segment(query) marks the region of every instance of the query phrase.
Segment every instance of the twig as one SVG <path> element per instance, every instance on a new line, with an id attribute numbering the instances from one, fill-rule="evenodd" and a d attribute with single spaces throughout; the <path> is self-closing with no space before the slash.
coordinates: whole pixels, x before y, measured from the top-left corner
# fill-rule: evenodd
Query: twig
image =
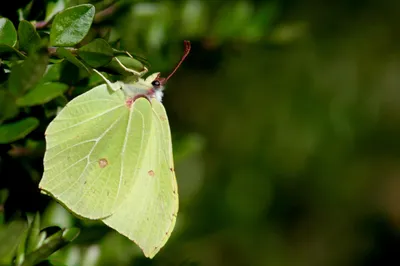
<path id="1" fill-rule="evenodd" d="M 119 9 L 120 5 L 117 3 L 115 3 L 104 9 L 100 11 L 95 15 L 94 19 L 94 23 L 99 23 L 105 20 L 112 15 Z"/>
<path id="2" fill-rule="evenodd" d="M 50 23 L 50 21 L 37 21 L 35 25 L 36 29 L 42 29 L 47 27 Z"/>
<path id="3" fill-rule="evenodd" d="M 48 47 L 48 52 L 49 56 L 56 56 L 57 54 L 57 47 Z M 76 55 L 78 50 L 79 49 L 68 47 L 64 47 L 64 49 L 68 50 L 74 55 Z"/>

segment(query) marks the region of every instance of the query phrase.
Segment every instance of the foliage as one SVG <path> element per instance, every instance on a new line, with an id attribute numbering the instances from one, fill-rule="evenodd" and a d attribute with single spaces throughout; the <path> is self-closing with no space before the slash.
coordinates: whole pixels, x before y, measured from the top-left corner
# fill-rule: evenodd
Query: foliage
<path id="1" fill-rule="evenodd" d="M 166 31 L 172 27 L 174 15 L 179 14 L 184 22 L 181 35 L 194 38 L 206 34 L 204 16 L 209 16 L 209 7 L 200 1 L 189 0 L 182 3 L 180 9 L 172 8 L 173 3 L 157 4 L 135 4 L 131 15 L 124 10 L 133 5 L 127 1 L 103 2 L 93 4 L 59 0 L 39 3 L 35 0 L 8 12 L 18 12 L 18 18 L 13 14 L 0 18 L 0 144 L 10 148 L 7 156 L 12 160 L 21 160 L 31 175 L 31 184 L 36 185 L 40 178 L 40 172 L 36 160 L 42 158 L 44 150 L 44 140 L 40 137 L 49 121 L 70 99 L 102 82 L 99 76 L 92 70 L 97 69 L 112 80 L 124 79 L 150 66 L 148 60 L 141 56 L 143 49 L 135 53 L 126 51 L 134 47 L 147 47 L 146 51 L 152 51 L 152 57 L 160 56 L 165 48 L 161 46 L 166 39 Z M 18 214 L 19 209 L 5 208 L 4 223 L 0 232 L 2 239 L 12 238 L 8 245 L 3 245 L 0 251 L 0 258 L 3 264 L 26 265 L 34 265 L 48 258 L 66 262 L 67 258 L 53 253 L 73 240 L 79 232 L 69 224 L 63 223 L 57 226 L 57 217 L 53 216 L 53 222 L 41 224 L 39 211 L 43 213 L 43 208 L 36 205 L 33 212 L 22 209 L 23 213 Z M 260 11 L 250 30 L 242 31 L 241 22 L 250 18 L 252 13 L 249 3 L 243 1 L 229 8 L 223 7 L 220 25 L 211 35 L 221 40 L 232 37 L 253 40 L 262 37 L 265 19 L 269 20 L 271 16 L 262 19 Z M 182 145 L 177 144 L 176 155 L 179 160 L 181 154 L 190 154 L 197 149 L 190 142 L 197 141 L 189 136 L 181 140 Z M 123 28 L 114 25 L 130 20 L 135 22 L 128 32 Z M 223 28 L 227 19 L 237 21 L 227 31 Z M 156 63 L 162 68 L 171 67 L 172 55 L 170 60 L 163 60 L 165 64 Z M 57 212 L 55 205 L 47 205 L 44 213 Z M 25 212 L 28 218 L 35 214 L 28 226 L 23 218 Z M 263 7 L 273 11 L 274 6 L 267 4 Z M 6 187 L 3 192 L 8 194 L 11 189 Z M 71 221 L 77 219 L 67 215 Z M 44 197 L 35 194 L 36 199 Z M 81 262 L 86 260 L 83 255 Z M 136 39 L 132 41 L 134 35 Z"/>
<path id="2" fill-rule="evenodd" d="M 202 0 L 163 1 L 137 0 L 102 1 L 74 0 L 64 1 L 13 1 L 0 7 L 1 29 L 8 31 L 7 38 L 0 38 L 0 128 L 17 124 L 19 134 L 0 135 L 11 142 L 0 144 L 0 183 L 3 212 L 1 224 L 15 232 L 23 231 L 36 213 L 40 213 L 41 228 L 80 228 L 80 234 L 74 241 L 51 255 L 42 265 L 229 265 L 233 266 L 252 265 L 326 265 L 371 266 L 389 264 L 398 259 L 400 144 L 399 88 L 398 1 L 386 1 L 384 5 L 375 1 L 348 1 L 320 2 L 305 0 L 298 1 Z M 192 51 L 183 65 L 169 82 L 163 100 L 171 124 L 180 200 L 177 228 L 166 246 L 153 260 L 145 259 L 134 244 L 100 224 L 77 219 L 48 197 L 40 194 L 37 187 L 41 177 L 44 148 L 44 131 L 57 112 L 71 99 L 102 82 L 90 69 L 96 68 L 112 80 L 131 75 L 118 62 L 130 69 L 141 69 L 143 65 L 164 75 L 171 70 L 182 52 L 182 42 L 185 38 L 192 42 Z M 51 25 L 57 12 L 82 4 L 95 6 L 93 22 L 86 36 L 77 45 L 58 47 L 49 45 Z M 42 71 L 38 62 L 44 61 L 46 48 L 48 53 L 46 70 L 40 78 L 31 74 Z M 13 92 L 9 84 L 14 65 L 24 78 L 13 77 Z M 10 233 L 9 244 L 19 242 L 17 233 Z M 55 89 L 44 97 L 42 92 L 54 85 Z M 34 71 L 26 71 L 30 65 L 37 65 Z M 31 89 L 28 82 L 37 82 Z M 37 87 L 39 92 L 29 96 Z"/>
<path id="3" fill-rule="evenodd" d="M 48 73 L 61 78 L 63 68 L 70 63 L 83 70 L 84 74 L 77 73 L 76 81 L 91 75 L 92 69 L 89 65 L 100 67 L 105 66 L 118 56 L 125 52 L 113 48 L 104 40 L 96 39 L 79 48 L 62 48 L 75 46 L 83 40 L 91 27 L 95 12 L 95 6 L 88 4 L 83 4 L 65 9 L 54 16 L 51 23 L 45 22 L 46 26 L 51 26 L 49 35 L 42 30 L 36 32 L 35 24 L 22 19 L 18 25 L 18 34 L 11 21 L 6 18 L 1 18 L 2 27 L 0 33 L 2 46 L 7 48 L 1 55 L 3 59 L 2 64 L 2 69 L 5 73 L 9 73 L 9 78 L 4 81 L 2 91 L 2 106 L 6 106 L 2 111 L 3 118 L 0 128 L 0 143 L 7 144 L 24 138 L 39 126 L 40 120 L 33 116 L 19 117 L 18 109 L 26 107 L 43 106 L 47 111 L 54 107 L 46 108 L 45 104 L 55 100 L 59 97 L 65 99 L 64 94 L 71 84 L 67 84 L 48 77 Z M 39 214 L 37 214 L 27 230 L 22 222 L 15 220 L 3 226 L 2 231 L 3 244 L 10 237 L 16 241 L 3 245 L 2 256 L 2 262 L 7 265 L 12 261 L 16 265 L 35 265 L 44 260 L 53 253 L 73 240 L 78 235 L 79 230 L 74 228 L 58 229 L 49 236 L 47 232 L 53 227 L 41 228 Z M 136 60 L 126 53 L 127 62 Z M 136 65 L 144 67 L 137 59 Z M 52 73 L 50 69 L 57 69 Z M 58 60 L 59 57 L 66 60 Z"/>

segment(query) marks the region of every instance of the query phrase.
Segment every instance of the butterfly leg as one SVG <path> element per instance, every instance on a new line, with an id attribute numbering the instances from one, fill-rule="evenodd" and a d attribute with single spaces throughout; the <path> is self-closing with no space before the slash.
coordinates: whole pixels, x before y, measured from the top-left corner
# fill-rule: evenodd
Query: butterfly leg
<path id="1" fill-rule="evenodd" d="M 121 88 L 121 83 L 117 81 L 118 82 L 112 83 L 106 78 L 98 71 L 95 69 L 92 70 L 99 75 L 106 83 L 109 89 L 113 90 L 111 91 L 116 91 Z"/>

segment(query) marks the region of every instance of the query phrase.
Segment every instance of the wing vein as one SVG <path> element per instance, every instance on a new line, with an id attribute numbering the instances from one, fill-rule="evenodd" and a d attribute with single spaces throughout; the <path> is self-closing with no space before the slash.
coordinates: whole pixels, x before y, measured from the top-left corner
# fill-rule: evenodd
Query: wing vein
<path id="1" fill-rule="evenodd" d="M 119 106 L 114 107 L 108 110 L 97 115 L 89 118 L 78 123 L 72 125 L 72 126 L 64 128 L 58 131 L 47 134 L 48 136 L 51 135 L 56 134 L 58 133 L 66 130 L 77 126 L 85 123 L 92 120 L 102 116 L 103 115 L 104 115 L 117 109 L 121 107 L 123 107 L 123 105 L 119 105 Z"/>
<path id="2" fill-rule="evenodd" d="M 54 155 L 50 158 L 46 158 L 46 162 L 47 161 L 51 160 L 60 154 L 66 151 L 75 147 L 89 142 L 96 141 L 96 139 L 92 139 L 88 140 L 82 141 L 73 145 L 62 150 L 56 154 Z M 48 151 L 57 147 L 62 144 L 58 144 L 60 145 L 57 145 L 53 147 L 51 147 Z"/>
<path id="3" fill-rule="evenodd" d="M 97 138 L 96 142 L 93 146 L 89 152 L 84 158 L 88 159 L 85 167 L 79 177 L 69 186 L 61 193 L 57 196 L 61 197 L 64 193 L 72 188 L 81 178 L 85 172 L 87 168 L 90 164 L 91 162 L 89 161 L 90 157 L 90 156 L 100 140 L 101 140 L 104 135 L 114 127 L 117 122 L 119 122 L 121 118 L 120 118 L 115 121 L 115 122 L 111 124 L 109 128 L 106 130 Z M 60 183 L 54 188 L 52 189 L 54 189 L 60 185 Z"/>

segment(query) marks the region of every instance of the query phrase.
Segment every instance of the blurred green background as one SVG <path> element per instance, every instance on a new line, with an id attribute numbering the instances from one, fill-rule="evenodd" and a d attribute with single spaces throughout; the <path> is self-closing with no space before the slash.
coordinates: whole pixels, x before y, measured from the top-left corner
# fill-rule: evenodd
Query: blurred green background
<path id="1" fill-rule="evenodd" d="M 125 49 L 146 57 L 151 63 L 151 72 L 161 71 L 164 77 L 171 71 L 183 52 L 183 39 L 192 41 L 192 51 L 176 74 L 168 82 L 163 100 L 171 124 L 180 197 L 180 210 L 175 230 L 166 245 L 153 260 L 146 259 L 134 244 L 100 223 L 78 220 L 49 198 L 39 193 L 37 185 L 41 177 L 44 139 L 43 133 L 49 121 L 38 108 L 34 112 L 41 120 L 40 127 L 19 142 L 0 146 L 0 186 L 7 195 L 3 207 L 6 220 L 40 211 L 45 225 L 78 226 L 82 228 L 80 236 L 70 245 L 53 255 L 54 260 L 70 265 L 206 265 L 331 266 L 336 265 L 367 266 L 399 264 L 400 240 L 400 1 L 344 0 L 332 1 L 298 0 L 254 1 L 203 0 L 149 1 L 33 1 L 36 16 L 30 20 L 43 20 L 47 13 L 41 10 L 50 2 L 55 9 L 83 3 L 95 4 L 97 12 L 104 12 L 94 20 L 98 29 L 112 27 L 112 36 L 120 36 Z M 14 1 L 0 6 L 0 14 L 18 22 L 18 9 L 30 2 Z M 17 147 L 28 147 L 34 141 L 35 152 L 13 154 Z"/>

